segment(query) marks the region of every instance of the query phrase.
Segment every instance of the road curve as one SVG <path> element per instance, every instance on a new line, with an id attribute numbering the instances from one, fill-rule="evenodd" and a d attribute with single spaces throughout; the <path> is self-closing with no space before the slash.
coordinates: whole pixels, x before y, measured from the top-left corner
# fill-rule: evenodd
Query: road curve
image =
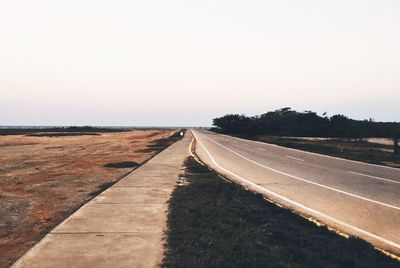
<path id="1" fill-rule="evenodd" d="M 309 216 L 336 229 L 364 239 L 380 248 L 399 255 L 400 247 L 400 169 L 374 165 L 332 157 L 307 152 L 259 142 L 247 140 L 197 129 L 192 132 L 197 141 L 196 150 L 197 155 L 207 164 L 220 173 L 250 189 L 261 193 L 270 199 L 292 209 L 304 215 Z"/>

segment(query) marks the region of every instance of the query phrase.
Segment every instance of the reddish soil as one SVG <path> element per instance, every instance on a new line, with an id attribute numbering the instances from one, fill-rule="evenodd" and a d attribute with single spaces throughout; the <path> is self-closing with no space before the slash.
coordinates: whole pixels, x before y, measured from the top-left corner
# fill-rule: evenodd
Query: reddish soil
<path id="1" fill-rule="evenodd" d="M 94 135 L 47 137 L 36 137 L 20 135 L 6 136 L 0 136 L 0 267 L 8 267 L 20 256 L 52 229 L 77 209 L 100 192 L 132 171 L 133 167 L 125 168 L 111 168 L 103 166 L 110 163 L 126 162 L 143 163 L 173 141 L 168 139 L 174 132 L 166 130 L 138 130 L 134 131 L 111 133 L 101 133 Z M 163 138 L 162 142 L 156 141 Z"/>

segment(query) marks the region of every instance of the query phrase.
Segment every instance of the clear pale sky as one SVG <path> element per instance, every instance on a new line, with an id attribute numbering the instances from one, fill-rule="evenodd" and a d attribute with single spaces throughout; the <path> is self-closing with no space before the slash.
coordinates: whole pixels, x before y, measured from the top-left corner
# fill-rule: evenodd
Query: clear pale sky
<path id="1" fill-rule="evenodd" d="M 378 121 L 400 121 L 400 0 L 337 0 L 333 1 L 275 0 L 225 0 L 168 0 L 123 1 L 119 0 L 47 0 L 0 0 L 0 125 L 114 125 L 209 126 L 212 118 L 229 113 L 242 113 L 253 115 L 288 106 L 301 111 L 312 110 L 330 115 L 341 113 L 359 119 L 374 118 Z"/>

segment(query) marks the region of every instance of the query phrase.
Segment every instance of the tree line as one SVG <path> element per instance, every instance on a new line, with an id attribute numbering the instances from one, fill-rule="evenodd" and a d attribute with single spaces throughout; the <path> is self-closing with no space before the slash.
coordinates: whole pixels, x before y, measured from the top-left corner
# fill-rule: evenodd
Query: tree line
<path id="1" fill-rule="evenodd" d="M 213 119 L 213 130 L 222 133 L 239 135 L 244 136 L 266 135 L 281 136 L 326 137 L 360 139 L 370 137 L 377 137 L 398 139 L 400 135 L 400 123 L 396 122 L 376 122 L 372 119 L 364 120 L 356 120 L 340 114 L 329 117 L 325 113 L 321 116 L 316 113 L 311 111 L 298 112 L 288 107 L 287 107 L 255 116 L 250 116 L 235 114 L 229 114 Z"/>

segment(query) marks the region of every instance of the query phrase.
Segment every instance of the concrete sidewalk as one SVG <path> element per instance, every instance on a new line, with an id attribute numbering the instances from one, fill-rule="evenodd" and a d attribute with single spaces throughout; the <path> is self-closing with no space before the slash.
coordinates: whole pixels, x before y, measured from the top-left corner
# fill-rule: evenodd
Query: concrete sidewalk
<path id="1" fill-rule="evenodd" d="M 189 155 L 188 148 L 192 137 L 188 130 L 184 138 L 172 145 L 145 164 L 107 190 L 96 197 L 81 208 L 53 230 L 15 263 L 13 267 L 106 267 L 156 267 L 161 263 L 163 255 L 163 233 L 166 227 L 168 205 L 167 202 L 182 170 L 183 162 Z"/>

